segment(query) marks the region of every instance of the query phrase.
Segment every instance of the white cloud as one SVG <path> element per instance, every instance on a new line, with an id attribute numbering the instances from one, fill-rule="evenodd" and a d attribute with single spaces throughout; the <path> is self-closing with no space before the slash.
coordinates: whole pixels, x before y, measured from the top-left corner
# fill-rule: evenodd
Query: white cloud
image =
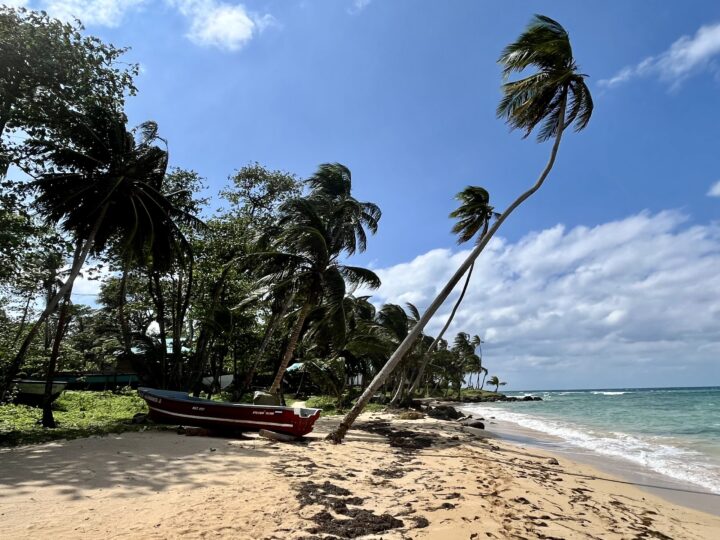
<path id="1" fill-rule="evenodd" d="M 248 11 L 242 4 L 223 2 L 219 0 L 165 0 L 165 3 L 178 10 L 180 14 L 189 19 L 190 27 L 187 36 L 196 45 L 215 47 L 230 51 L 237 51 L 247 44 L 250 40 L 270 26 L 276 25 L 276 19 L 271 14 L 259 14 Z M 36 0 L 31 7 L 44 9 L 54 17 L 64 20 L 80 19 L 87 26 L 99 26 L 116 27 L 121 24 L 127 13 L 150 4 L 145 0 Z M 16 5 L 28 4 L 27 1 L 15 0 Z"/>
<path id="2" fill-rule="evenodd" d="M 667 50 L 656 56 L 651 56 L 634 66 L 628 66 L 624 68 L 611 78 L 600 80 L 599 85 L 608 88 L 612 88 L 624 83 L 635 77 L 654 76 L 676 88 L 688 77 L 704 69 L 716 69 L 712 60 L 720 54 L 720 23 L 702 26 L 698 29 L 694 36 L 683 36 L 674 42 Z"/>
<path id="3" fill-rule="evenodd" d="M 4 7 L 23 7 L 27 5 L 28 1 L 29 0 L 4 0 L 2 4 L 3 4 Z"/>
<path id="4" fill-rule="evenodd" d="M 373 0 L 352 0 L 351 7 L 347 10 L 351 14 L 356 14 L 360 12 L 366 8 Z"/>
<path id="5" fill-rule="evenodd" d="M 47 0 L 40 2 L 42 8 L 54 17 L 64 20 L 71 20 L 78 19 L 88 26 L 97 25 L 111 27 L 116 27 L 120 25 L 126 13 L 141 6 L 147 0 Z"/>
<path id="6" fill-rule="evenodd" d="M 703 381 L 702 374 L 714 370 L 716 378 L 720 373 L 716 363 L 720 352 L 720 225 L 687 226 L 685 216 L 669 210 L 655 215 L 643 213 L 592 228 L 578 227 L 568 230 L 562 225 L 529 234 L 515 244 L 494 238 L 476 263 L 469 290 L 447 335 L 451 339 L 460 330 L 481 335 L 486 341 L 484 348 L 487 367 L 508 379 L 515 388 L 579 387 L 676 385 L 685 369 L 696 384 Z M 414 302 L 423 310 L 470 252 L 435 249 L 417 257 L 412 261 L 376 271 L 384 283 L 374 297 L 373 302 Z M 428 326 L 429 333 L 437 332 L 446 319 L 459 292 L 459 287 Z"/>
<path id="7" fill-rule="evenodd" d="M 168 0 L 170 4 L 178 8 L 181 14 L 189 18 L 191 22 L 190 29 L 187 36 L 192 42 L 204 46 L 212 46 L 231 51 L 239 50 L 249 42 L 255 35 L 274 23 L 275 19 L 270 14 L 260 15 L 248 12 L 242 4 L 230 4 L 213 0 Z"/>
<path id="8" fill-rule="evenodd" d="M 707 196 L 714 197 L 720 197 L 720 180 L 719 180 L 712 185 L 707 193 Z"/>

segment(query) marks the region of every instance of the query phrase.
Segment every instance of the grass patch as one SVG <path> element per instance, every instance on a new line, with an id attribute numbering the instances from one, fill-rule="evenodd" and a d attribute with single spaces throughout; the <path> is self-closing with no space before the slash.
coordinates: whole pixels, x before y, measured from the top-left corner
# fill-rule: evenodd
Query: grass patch
<path id="1" fill-rule="evenodd" d="M 54 429 L 46 429 L 41 426 L 42 409 L 24 405 L 8 404 L 0 405 L 0 444 L 5 446 L 36 443 L 60 439 L 69 439 L 147 429 L 147 426 L 132 424 L 132 417 L 137 413 L 148 413 L 145 403 L 136 393 L 116 394 L 109 392 L 65 391 L 53 405 L 55 419 L 58 427 Z"/>
<path id="2" fill-rule="evenodd" d="M 312 396 L 306 400 L 306 406 L 309 408 L 318 408 L 322 409 L 321 416 L 330 416 L 344 414 L 349 409 L 341 408 L 337 408 L 337 398 L 333 396 L 323 395 L 318 396 Z M 365 407 L 364 412 L 376 412 L 384 410 L 387 406 L 377 403 L 370 403 Z"/>

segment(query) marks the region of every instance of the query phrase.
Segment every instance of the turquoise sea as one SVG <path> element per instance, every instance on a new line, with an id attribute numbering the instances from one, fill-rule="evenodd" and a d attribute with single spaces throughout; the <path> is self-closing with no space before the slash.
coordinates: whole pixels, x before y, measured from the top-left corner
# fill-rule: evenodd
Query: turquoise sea
<path id="1" fill-rule="evenodd" d="M 508 396 L 542 396 L 543 402 L 526 402 L 484 403 L 462 406 L 467 410 L 492 422 L 491 417 L 499 422 L 506 421 L 560 439 L 568 446 L 625 461 L 631 466 L 649 471 L 720 494 L 720 387 L 697 388 L 644 388 L 511 392 L 507 392 Z"/>

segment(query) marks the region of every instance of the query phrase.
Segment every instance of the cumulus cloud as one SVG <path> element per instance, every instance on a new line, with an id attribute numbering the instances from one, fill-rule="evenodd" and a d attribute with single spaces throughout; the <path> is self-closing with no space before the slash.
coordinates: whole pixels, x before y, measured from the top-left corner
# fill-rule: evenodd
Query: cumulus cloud
<path id="1" fill-rule="evenodd" d="M 224 2 L 220 0 L 165 0 L 166 4 L 172 7 L 189 20 L 190 28 L 186 35 L 188 39 L 197 45 L 215 47 L 229 51 L 238 51 L 258 34 L 277 22 L 271 14 L 259 14 L 248 11 L 242 4 Z M 63 20 L 71 20 L 78 19 L 88 26 L 97 26 L 118 27 L 128 13 L 150 4 L 147 0 L 35 0 L 29 7 L 43 9 L 53 16 Z M 26 5 L 30 3 L 25 0 L 14 0 L 11 5 Z"/>
<path id="2" fill-rule="evenodd" d="M 719 180 L 712 185 L 707 193 L 707 196 L 714 197 L 720 197 L 720 180 Z"/>
<path id="3" fill-rule="evenodd" d="M 43 9 L 53 16 L 63 20 L 71 20 L 78 19 L 87 25 L 98 25 L 110 27 L 117 27 L 128 12 L 135 9 L 144 4 L 146 0 L 46 0 L 41 2 Z"/>
<path id="4" fill-rule="evenodd" d="M 275 19 L 270 14 L 260 15 L 248 12 L 242 4 L 230 4 L 213 0 L 169 0 L 182 14 L 190 19 L 191 25 L 187 37 L 194 43 L 204 46 L 212 46 L 231 51 L 237 51 L 247 44 L 255 35 L 274 23 Z"/>
<path id="5" fill-rule="evenodd" d="M 691 378 L 693 369 L 713 369 L 720 352 L 720 225 L 689 226 L 684 215 L 670 210 L 656 214 L 643 213 L 592 228 L 578 227 L 568 230 L 562 225 L 529 234 L 516 243 L 494 238 L 477 261 L 468 292 L 447 335 L 451 337 L 459 330 L 482 335 L 487 366 L 521 388 L 571 387 L 675 384 L 684 372 Z M 406 263 L 376 270 L 384 283 L 372 300 L 377 303 L 410 301 L 424 309 L 470 252 L 434 249 Z M 459 286 L 427 328 L 430 335 L 438 331 L 446 319 L 459 292 Z"/>
<path id="6" fill-rule="evenodd" d="M 665 51 L 655 56 L 650 56 L 636 65 L 625 67 L 612 77 L 598 81 L 600 86 L 608 88 L 616 87 L 636 77 L 654 76 L 676 88 L 688 77 L 705 69 L 716 69 L 713 61 L 720 53 L 720 23 L 702 26 L 698 29 L 694 36 L 683 36 L 677 40 Z"/>

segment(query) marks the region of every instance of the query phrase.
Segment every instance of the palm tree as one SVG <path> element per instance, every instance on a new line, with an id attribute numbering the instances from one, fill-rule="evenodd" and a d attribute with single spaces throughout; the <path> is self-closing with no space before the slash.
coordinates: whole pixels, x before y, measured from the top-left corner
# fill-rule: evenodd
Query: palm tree
<path id="1" fill-rule="evenodd" d="M 567 32 L 559 23 L 545 16 L 536 15 L 527 28 L 516 41 L 507 46 L 500 56 L 505 82 L 502 88 L 504 95 L 497 109 L 498 116 L 505 119 L 512 129 L 523 129 L 525 138 L 539 126 L 538 139 L 539 143 L 554 137 L 554 141 L 548 162 L 533 186 L 522 194 L 503 212 L 427 309 L 414 329 L 395 352 L 335 430 L 327 436 L 333 442 L 341 442 L 349 428 L 377 390 L 400 362 L 420 333 L 510 214 L 542 186 L 554 165 L 563 133 L 567 127 L 574 124 L 576 132 L 587 126 L 593 111 L 593 104 L 590 92 L 584 80 L 586 76 L 578 72 Z M 522 73 L 535 67 L 538 72 L 516 81 L 510 81 L 509 77 L 514 73 Z"/>
<path id="2" fill-rule="evenodd" d="M 137 254 L 142 253 L 160 267 L 171 263 L 170 253 L 190 251 L 190 246 L 179 227 L 178 223 L 199 224 L 197 218 L 175 207 L 161 189 L 168 161 L 167 151 L 156 144 L 164 141 L 157 135 L 157 125 L 152 122 L 143 123 L 134 133 L 126 131 L 125 116 L 100 108 L 91 113 L 77 116 L 77 130 L 71 143 L 61 146 L 51 142 L 31 140 L 27 143 L 38 154 L 43 154 L 52 168 L 32 183 L 38 194 L 35 204 L 39 212 L 49 223 L 60 224 L 63 230 L 74 237 L 78 247 L 68 277 L 58 289 L 26 336 L 5 374 L 0 394 L 4 394 L 10 386 L 32 341 L 43 323 L 56 309 L 61 299 L 71 292 L 75 280 L 89 255 L 100 253 L 118 241 L 124 251 Z"/>
<path id="3" fill-rule="evenodd" d="M 493 376 L 486 382 L 490 385 L 494 385 L 495 387 L 494 393 L 495 392 L 497 393 L 499 386 L 504 386 L 508 383 L 504 382 L 501 382 L 497 376 Z"/>
<path id="4" fill-rule="evenodd" d="M 479 242 L 487 232 L 490 220 L 497 215 L 489 202 L 490 197 L 488 191 L 481 187 L 475 186 L 468 186 L 455 197 L 461 202 L 459 207 L 449 215 L 460 220 L 453 227 L 452 231 L 458 235 L 458 244 L 469 241 L 481 231 L 483 232 L 477 237 Z M 460 294 L 444 326 L 429 348 L 426 355 L 408 392 L 408 398 L 411 399 L 416 389 L 420 384 L 431 355 L 449 327 L 466 293 L 474 267 L 474 260 L 468 270 L 466 279 Z"/>
<path id="5" fill-rule="evenodd" d="M 326 202 L 319 203 L 311 198 L 292 200 L 284 205 L 284 214 L 280 221 L 284 228 L 279 240 L 280 250 L 264 254 L 265 266 L 270 270 L 260 270 L 279 286 L 287 288 L 290 283 L 302 301 L 289 337 L 289 341 L 274 380 L 269 389 L 269 393 L 278 393 L 285 372 L 294 353 L 306 320 L 312 309 L 322 303 L 326 308 L 330 317 L 344 321 L 345 314 L 343 301 L 346 295 L 346 283 L 355 288 L 362 285 L 376 289 L 380 284 L 379 278 L 369 269 L 340 264 L 338 258 L 346 251 L 364 245 L 363 240 L 353 243 L 358 236 L 351 228 L 356 227 L 355 231 L 363 230 L 360 220 L 353 227 L 340 224 L 322 215 Z"/>

